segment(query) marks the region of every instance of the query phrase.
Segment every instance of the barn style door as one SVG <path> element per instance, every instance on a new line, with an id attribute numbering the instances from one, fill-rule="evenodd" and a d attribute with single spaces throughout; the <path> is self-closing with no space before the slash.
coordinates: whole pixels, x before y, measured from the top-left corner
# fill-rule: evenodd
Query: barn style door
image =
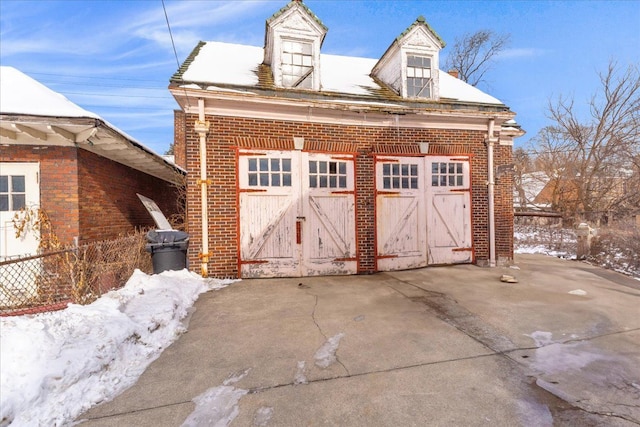
<path id="1" fill-rule="evenodd" d="M 303 191 L 303 205 L 302 216 L 298 223 L 302 232 L 299 240 L 303 246 L 303 268 L 302 275 L 345 274 L 353 274 L 357 272 L 355 225 L 355 197 L 353 156 L 333 156 L 315 153 L 301 153 L 303 159 Z"/>
<path id="2" fill-rule="evenodd" d="M 274 152 L 268 153 L 241 153 L 239 157 L 239 193 L 240 235 L 240 254 L 242 277 L 260 277 L 297 276 L 300 268 L 300 247 L 296 243 L 296 220 L 299 209 L 299 158 L 288 152 Z"/>
<path id="3" fill-rule="evenodd" d="M 381 271 L 415 268 L 427 265 L 425 194 L 424 159 L 420 157 L 378 157 L 376 161 L 376 217 L 377 269 Z"/>
<path id="4" fill-rule="evenodd" d="M 384 271 L 415 268 L 428 265 L 472 262 L 469 160 L 467 157 L 443 156 L 409 157 L 393 157 L 381 156 L 376 158 L 376 228 L 377 270 Z"/>
<path id="5" fill-rule="evenodd" d="M 355 235 L 355 201 L 353 156 L 333 156 L 295 151 L 271 151 L 257 152 L 241 151 L 239 157 L 240 264 L 242 277 L 287 277 L 336 274 L 353 274 L 357 271 Z"/>
<path id="6" fill-rule="evenodd" d="M 470 194 L 469 163 L 468 158 L 448 157 L 426 157 L 430 174 L 428 189 L 430 200 L 427 211 L 428 219 L 428 234 L 429 264 L 447 264 L 471 262 L 472 256 Z"/>

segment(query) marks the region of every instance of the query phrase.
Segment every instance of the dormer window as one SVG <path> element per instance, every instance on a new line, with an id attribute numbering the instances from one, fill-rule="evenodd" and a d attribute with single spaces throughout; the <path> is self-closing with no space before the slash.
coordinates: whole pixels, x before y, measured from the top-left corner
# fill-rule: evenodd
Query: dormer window
<path id="1" fill-rule="evenodd" d="M 433 82 L 432 75 L 432 64 L 431 57 L 412 55 L 407 55 L 406 81 L 407 93 L 407 97 L 430 98 L 432 97 L 432 86 Z"/>
<path id="2" fill-rule="evenodd" d="M 282 85 L 285 87 L 309 89 L 313 89 L 313 50 L 312 43 L 289 40 L 282 40 L 282 47 L 281 65 L 282 75 Z"/>
<path id="3" fill-rule="evenodd" d="M 321 90 L 321 82 L 320 51 L 327 29 L 317 17 L 300 0 L 292 0 L 267 20 L 266 25 L 264 56 L 263 64 L 271 68 L 273 83 L 276 87 L 310 90 Z"/>
<path id="4" fill-rule="evenodd" d="M 440 94 L 439 53 L 445 43 L 426 22 L 425 18 L 421 16 L 398 37 L 394 41 L 377 63 L 372 70 L 371 76 L 377 79 L 403 98 L 438 101 Z"/>

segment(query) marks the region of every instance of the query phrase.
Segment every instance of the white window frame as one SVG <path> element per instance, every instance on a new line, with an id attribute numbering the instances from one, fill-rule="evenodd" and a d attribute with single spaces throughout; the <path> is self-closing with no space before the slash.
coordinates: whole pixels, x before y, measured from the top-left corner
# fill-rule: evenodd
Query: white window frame
<path id="1" fill-rule="evenodd" d="M 312 40 L 297 39 L 291 38 L 282 38 L 281 43 L 280 61 L 281 81 L 283 87 L 303 89 L 314 89 L 314 75 L 316 70 L 314 56 L 314 44 Z"/>
<path id="2" fill-rule="evenodd" d="M 407 52 L 406 56 L 405 75 L 405 86 L 407 97 L 411 98 L 434 99 L 434 65 L 435 61 L 433 56 L 419 53 Z M 426 84 L 421 85 L 418 93 L 414 93 L 410 88 L 417 88 L 417 85 L 410 85 L 410 79 L 417 79 L 426 80 Z M 420 58 L 429 62 L 429 67 L 409 65 L 411 59 Z M 427 89 L 428 93 L 424 94 L 425 89 Z"/>

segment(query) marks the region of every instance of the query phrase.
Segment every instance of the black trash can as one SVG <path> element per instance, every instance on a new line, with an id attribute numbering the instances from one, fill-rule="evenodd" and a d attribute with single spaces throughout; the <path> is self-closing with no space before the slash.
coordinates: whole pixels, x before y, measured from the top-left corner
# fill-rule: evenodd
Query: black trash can
<path id="1" fill-rule="evenodd" d="M 168 270 L 181 270 L 187 267 L 187 252 L 189 240 L 189 234 L 178 230 L 152 230 L 147 233 L 146 237 L 148 242 L 146 246 L 146 251 L 152 254 L 153 274 L 158 274 Z"/>

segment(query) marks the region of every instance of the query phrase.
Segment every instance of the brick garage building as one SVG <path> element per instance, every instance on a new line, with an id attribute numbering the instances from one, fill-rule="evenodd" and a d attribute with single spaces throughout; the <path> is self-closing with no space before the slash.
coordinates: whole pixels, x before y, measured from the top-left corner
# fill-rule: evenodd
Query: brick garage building
<path id="1" fill-rule="evenodd" d="M 153 220 L 136 195 L 138 193 L 152 197 L 167 215 L 177 212 L 177 193 L 174 184 L 184 172 L 96 115 L 81 108 L 12 67 L 1 67 L 2 87 L 2 101 L 0 112 L 0 258 L 36 253 L 38 243 L 35 231 L 16 239 L 12 217 L 23 208 L 39 208 L 49 217 L 53 231 L 63 245 L 111 239 L 129 233 L 138 227 L 153 226 Z"/>
<path id="2" fill-rule="evenodd" d="M 187 219 L 191 240 L 189 255 L 192 267 L 207 275 L 226 277 L 267 277 L 362 273 L 456 263 L 495 264 L 513 259 L 512 177 L 508 172 L 512 159 L 513 139 L 523 133 L 513 119 L 515 114 L 498 100 L 439 70 L 439 53 L 445 44 L 421 16 L 402 33 L 378 60 L 323 54 L 319 52 L 328 28 L 301 2 L 292 1 L 267 20 L 264 48 L 215 42 L 200 42 L 171 80 L 170 90 L 183 110 L 175 112 L 175 150 L 177 163 L 188 169 Z"/>

